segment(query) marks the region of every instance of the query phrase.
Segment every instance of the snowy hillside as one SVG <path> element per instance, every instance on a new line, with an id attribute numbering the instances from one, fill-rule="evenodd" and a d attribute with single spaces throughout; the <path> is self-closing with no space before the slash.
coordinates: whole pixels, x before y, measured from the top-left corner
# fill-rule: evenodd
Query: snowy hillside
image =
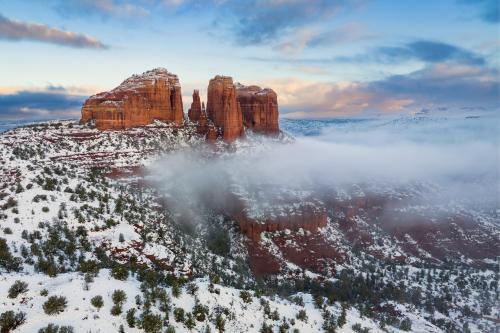
<path id="1" fill-rule="evenodd" d="M 189 123 L 181 129 L 161 123 L 120 131 L 100 131 L 69 121 L 54 121 L 12 129 L 0 134 L 0 326 L 3 332 L 372 332 L 494 332 L 498 321 L 498 213 L 485 199 L 479 204 L 465 196 L 448 197 L 450 186 L 443 189 L 443 173 L 454 169 L 445 165 L 410 173 L 399 173 L 401 181 L 392 182 L 369 172 L 371 181 L 354 177 L 355 166 L 319 159 L 310 141 L 296 141 L 286 134 L 271 140 L 250 133 L 233 144 L 207 144 Z M 333 141 L 324 131 L 330 124 L 287 122 L 283 125 L 288 132 L 318 135 Z M 242 232 L 244 222 L 265 225 L 249 233 Z M 325 155 L 338 153 L 338 146 L 320 146 Z M 307 220 L 324 218 L 325 224 L 307 228 Z M 476 168 L 488 181 L 490 165 L 484 162 L 484 169 Z M 309 205 L 316 207 L 308 216 L 303 207 Z M 479 194 L 489 194 L 483 185 L 481 177 Z M 477 173 L 471 172 L 465 175 L 477 181 Z M 490 146 L 485 144 L 480 152 L 489 153 Z M 468 162 L 455 159 L 456 164 Z"/>

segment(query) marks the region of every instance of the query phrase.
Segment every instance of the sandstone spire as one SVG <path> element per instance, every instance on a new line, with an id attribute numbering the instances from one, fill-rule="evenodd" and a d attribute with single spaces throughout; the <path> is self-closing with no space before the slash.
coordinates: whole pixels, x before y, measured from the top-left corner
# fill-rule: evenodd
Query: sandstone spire
<path id="1" fill-rule="evenodd" d="M 221 76 L 217 76 L 210 80 L 207 93 L 208 97 L 207 108 L 207 116 L 220 131 L 224 140 L 231 141 L 243 135 L 244 131 L 243 126 L 243 119 L 240 107 L 236 97 L 236 90 L 231 77 Z"/>
<path id="2" fill-rule="evenodd" d="M 202 109 L 200 101 L 199 91 L 194 89 L 193 94 L 193 101 L 191 105 L 191 107 L 188 112 L 188 116 L 191 121 L 194 122 L 198 122 L 200 119 L 202 113 Z"/>

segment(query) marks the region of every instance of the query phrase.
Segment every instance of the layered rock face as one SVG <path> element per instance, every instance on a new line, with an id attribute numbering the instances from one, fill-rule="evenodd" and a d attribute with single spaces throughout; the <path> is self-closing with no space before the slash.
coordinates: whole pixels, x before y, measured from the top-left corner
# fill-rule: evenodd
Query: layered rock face
<path id="1" fill-rule="evenodd" d="M 122 129 L 150 124 L 155 119 L 167 122 L 172 122 L 178 125 L 182 125 L 184 117 L 182 103 L 181 89 L 177 75 L 170 73 L 165 68 L 157 68 L 139 75 L 134 75 L 126 80 L 113 90 L 92 96 L 86 101 L 82 108 L 82 124 L 94 120 L 96 128 L 103 130 L 110 129 Z"/>
<path id="2" fill-rule="evenodd" d="M 208 97 L 207 106 L 207 116 L 220 131 L 224 140 L 231 141 L 244 135 L 243 118 L 242 113 L 237 99 L 236 88 L 231 77 L 221 76 L 217 76 L 210 80 L 207 93 Z"/>
<path id="3" fill-rule="evenodd" d="M 277 94 L 273 90 L 268 88 L 262 89 L 257 86 L 245 86 L 240 84 L 236 84 L 237 92 L 237 98 L 243 115 L 243 119 L 245 127 L 261 133 L 272 134 L 279 134 Z"/>

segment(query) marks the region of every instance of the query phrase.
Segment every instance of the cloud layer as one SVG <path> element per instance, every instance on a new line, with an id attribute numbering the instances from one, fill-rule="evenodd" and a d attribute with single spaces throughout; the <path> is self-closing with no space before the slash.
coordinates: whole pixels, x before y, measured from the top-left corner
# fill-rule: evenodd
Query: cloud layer
<path id="1" fill-rule="evenodd" d="M 497 111 L 500 87 L 498 76 L 498 70 L 475 66 L 438 63 L 429 65 L 422 69 L 405 75 L 393 75 L 381 80 L 366 82 L 313 82 L 297 79 L 287 79 L 271 80 L 263 84 L 273 87 L 277 91 L 282 115 L 290 117 L 305 118 L 329 118 L 337 116 L 359 115 L 367 112 L 386 113 L 398 113 L 417 112 L 424 108 L 461 108 L 465 107 L 482 108 L 492 111 Z"/>
<path id="2" fill-rule="evenodd" d="M 0 94 L 0 119 L 8 120 L 15 119 L 44 119 L 67 118 L 78 118 L 80 113 L 80 109 L 86 97 L 78 95 L 73 95 L 61 87 L 56 87 L 50 86 L 41 91 L 33 91 L 25 90 L 4 94 Z"/>
<path id="3" fill-rule="evenodd" d="M 0 14 L 0 39 L 15 41 L 19 41 L 26 40 L 43 42 L 78 48 L 105 49 L 108 47 L 97 39 L 83 34 L 53 28 L 43 24 L 27 23 L 9 19 Z"/>
<path id="4" fill-rule="evenodd" d="M 398 46 L 384 47 L 380 47 L 360 55 L 348 57 L 339 57 L 335 60 L 342 62 L 375 62 L 393 64 L 413 60 L 417 60 L 428 63 L 449 62 L 453 62 L 467 64 L 481 65 L 485 64 L 485 59 L 480 55 L 460 47 L 446 43 L 428 40 L 417 40 Z"/>
<path id="5" fill-rule="evenodd" d="M 181 210 L 192 209 L 196 212 L 207 200 L 217 205 L 226 203 L 224 192 L 231 190 L 245 197 L 252 214 L 262 211 L 271 203 L 289 197 L 297 201 L 311 193 L 320 194 L 326 189 L 329 194 L 333 189 L 347 189 L 355 184 L 385 193 L 407 189 L 425 193 L 424 199 L 433 205 L 452 202 L 466 205 L 479 204 L 492 209 L 498 205 L 498 141 L 494 121 L 499 118 L 467 119 L 463 117 L 416 119 L 405 117 L 391 119 L 386 117 L 355 122 L 335 123 L 324 129 L 321 135 L 314 137 L 299 137 L 294 143 L 280 144 L 251 136 L 249 144 L 236 154 L 212 155 L 206 152 L 184 150 L 169 154 L 151 166 L 151 179 L 168 197 L 168 201 Z M 303 122 L 294 124 L 311 129 Z"/>

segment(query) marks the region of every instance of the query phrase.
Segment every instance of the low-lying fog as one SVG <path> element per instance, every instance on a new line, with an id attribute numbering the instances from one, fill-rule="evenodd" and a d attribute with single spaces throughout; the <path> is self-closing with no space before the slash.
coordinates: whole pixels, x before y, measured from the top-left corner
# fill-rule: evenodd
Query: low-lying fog
<path id="1" fill-rule="evenodd" d="M 265 201 L 277 194 L 274 190 L 286 188 L 293 190 L 299 195 L 302 190 L 309 191 L 332 186 L 341 187 L 353 184 L 382 184 L 396 188 L 421 183 L 436 185 L 437 192 L 429 195 L 434 200 L 458 201 L 462 204 L 479 204 L 493 210 L 499 207 L 499 148 L 498 117 L 488 116 L 479 118 L 453 117 L 428 117 L 367 120 L 319 121 L 281 120 L 281 128 L 296 137 L 295 142 L 284 144 L 249 136 L 250 147 L 241 148 L 235 153 L 214 157 L 207 157 L 206 151 L 181 151 L 167 155 L 151 168 L 153 178 L 171 199 L 181 205 L 197 206 L 207 195 L 215 197 L 227 189 Z M 315 133 L 306 137 L 304 133 Z"/>

